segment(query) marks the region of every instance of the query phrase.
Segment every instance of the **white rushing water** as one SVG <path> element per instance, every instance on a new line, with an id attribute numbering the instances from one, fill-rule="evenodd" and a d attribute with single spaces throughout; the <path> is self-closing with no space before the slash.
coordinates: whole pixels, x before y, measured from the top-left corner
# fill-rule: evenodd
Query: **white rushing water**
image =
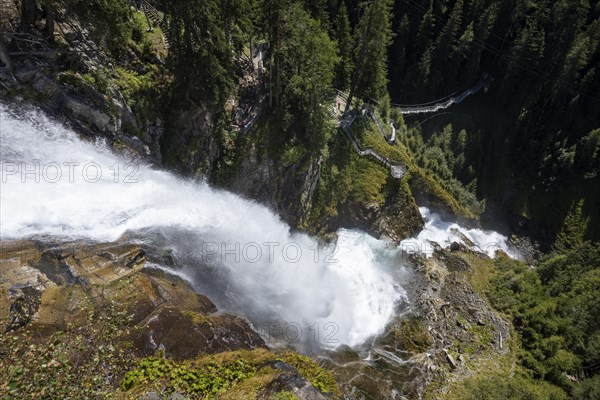
<path id="1" fill-rule="evenodd" d="M 454 222 L 443 221 L 439 215 L 431 212 L 427 207 L 420 207 L 420 213 L 425 221 L 425 225 L 422 231 L 414 237 L 405 240 L 401 242 L 400 247 L 405 253 L 420 253 L 430 258 L 434 251 L 434 246 L 431 242 L 436 243 L 445 248 L 450 246 L 453 241 L 464 245 L 472 249 L 483 253 L 493 258 L 498 250 L 502 251 L 512 258 L 518 258 L 515 253 L 515 249 L 510 246 L 506 236 L 500 234 L 494 231 L 486 231 L 479 229 L 467 229 L 460 226 Z"/>
<path id="2" fill-rule="evenodd" d="M 11 109 L 0 103 L 0 154 L 2 176 L 0 186 L 0 240 L 7 240 L 35 236 L 53 236 L 62 238 L 113 241 L 125 235 L 146 245 L 149 259 L 148 267 L 166 270 L 188 281 L 201 293 L 208 295 L 221 309 L 247 317 L 266 338 L 312 347 L 335 347 L 340 344 L 357 345 L 382 332 L 400 304 L 408 300 L 402 285 L 409 273 L 401 264 L 398 251 L 420 252 L 429 257 L 433 251 L 432 240 L 445 247 L 454 241 L 465 243 L 465 238 L 474 243 L 474 248 L 493 256 L 496 248 L 511 254 L 505 237 L 495 232 L 465 229 L 421 208 L 426 225 L 416 237 L 403 241 L 396 250 L 362 232 L 353 230 L 339 230 L 336 248 L 324 249 L 309 235 L 295 233 L 270 210 L 261 205 L 225 191 L 212 189 L 206 184 L 182 179 L 144 164 L 129 164 L 128 160 L 113 153 L 102 141 L 92 142 L 82 140 L 72 131 L 35 110 Z"/>
<path id="3" fill-rule="evenodd" d="M 0 194 L 0 239 L 5 240 L 44 235 L 73 239 L 113 241 L 125 234 L 158 249 L 150 267 L 168 269 L 191 282 L 202 293 L 206 293 L 220 307 L 247 317 L 257 329 L 292 341 L 314 342 L 319 346 L 334 347 L 340 344 L 358 345 L 381 332 L 394 313 L 395 307 L 407 297 L 402 286 L 404 268 L 394 263 L 394 250 L 387 249 L 385 244 L 361 232 L 340 230 L 336 251 L 319 249 L 316 240 L 306 235 L 291 232 L 289 227 L 267 208 L 227 192 L 213 189 L 206 184 L 184 180 L 146 165 L 129 165 L 127 160 L 112 153 L 103 143 L 82 141 L 75 133 L 34 110 L 12 109 L 0 104 L 0 152 L 2 164 L 2 180 Z M 160 259 L 160 251 L 168 251 L 175 261 L 170 265 Z"/>

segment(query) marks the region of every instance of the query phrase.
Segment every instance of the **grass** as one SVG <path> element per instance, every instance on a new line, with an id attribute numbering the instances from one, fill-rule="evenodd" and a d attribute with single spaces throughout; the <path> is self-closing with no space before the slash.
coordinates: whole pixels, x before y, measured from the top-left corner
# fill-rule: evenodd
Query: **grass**
<path id="1" fill-rule="evenodd" d="M 411 188 L 419 190 L 430 195 L 434 202 L 446 207 L 455 215 L 465 217 L 469 219 L 473 219 L 477 216 L 468 209 L 459 203 L 457 199 L 445 188 L 443 182 L 434 174 L 414 164 L 409 168 L 410 178 L 410 182 Z"/>
<path id="2" fill-rule="evenodd" d="M 293 366 L 303 378 L 307 379 L 316 389 L 323 393 L 331 395 L 335 398 L 339 397 L 341 393 L 335 380 L 331 372 L 319 365 L 309 357 L 291 352 L 285 352 L 277 358 Z"/>
<path id="3" fill-rule="evenodd" d="M 375 161 L 364 157 L 361 157 L 353 152 L 350 157 L 350 162 L 345 172 L 350 175 L 350 179 L 353 183 L 350 191 L 350 195 L 356 202 L 367 205 L 374 205 L 378 207 L 382 206 L 385 201 L 385 197 L 384 189 L 389 173 L 387 169 Z"/>
<path id="4" fill-rule="evenodd" d="M 194 325 L 200 325 L 205 324 L 212 325 L 212 320 L 211 322 L 210 318 L 203 314 L 193 311 L 184 311 L 183 314 L 184 315 L 190 319 Z"/>
<path id="5" fill-rule="evenodd" d="M 124 313 L 117 311 L 113 303 L 109 303 L 100 313 L 89 309 L 81 310 L 87 313 L 87 321 L 77 327 L 68 323 L 66 329 L 44 337 L 43 330 L 30 333 L 27 327 L 16 333 L 0 335 L 0 368 L 3 372 L 0 376 L 0 398 L 110 398 L 118 381 L 129 367 L 133 358 L 127 343 L 120 338 L 131 318 Z"/>
<path id="6" fill-rule="evenodd" d="M 398 343 L 401 348 L 414 354 L 423 353 L 432 345 L 432 339 L 427 330 L 427 328 L 421 320 L 417 318 L 409 318 L 401 321 L 398 329 L 395 333 Z"/>
<path id="7" fill-rule="evenodd" d="M 198 362 L 187 362 L 177 363 L 168 359 L 157 357 L 150 357 L 140 361 L 137 367 L 126 374 L 121 383 L 121 388 L 126 391 L 139 386 L 155 388 L 163 392 L 172 393 L 176 392 L 187 395 L 201 396 L 205 398 L 212 398 L 239 382 L 249 379 L 256 374 L 256 368 L 243 358 L 237 358 L 233 362 L 225 364 L 204 359 Z"/>
<path id="8" fill-rule="evenodd" d="M 543 381 L 533 379 L 517 362 L 522 346 L 514 327 L 510 324 L 510 336 L 504 340 L 503 346 L 508 350 L 503 354 L 495 352 L 490 345 L 491 339 L 491 333 L 488 326 L 480 326 L 468 323 L 463 317 L 458 320 L 475 340 L 468 346 L 455 341 L 449 350 L 451 355 L 457 356 L 460 348 L 466 361 L 466 371 L 460 371 L 457 375 L 447 367 L 438 375 L 432 384 L 428 386 L 425 399 L 456 400 L 460 399 L 497 400 L 509 398 L 518 399 L 544 400 L 549 399 L 561 400 L 567 398 L 565 392 L 558 387 Z M 494 289 L 493 285 L 499 274 L 497 265 L 503 259 L 495 260 L 464 253 L 458 255 L 472 266 L 471 272 L 464 272 L 464 277 L 475 291 L 489 304 L 489 297 Z"/>
<path id="9" fill-rule="evenodd" d="M 356 137 L 362 148 L 370 148 L 387 158 L 392 164 L 402 164 L 406 166 L 408 171 L 409 181 L 411 188 L 419 190 L 431 196 L 435 202 L 450 209 L 453 214 L 471 219 L 476 218 L 476 215 L 466 207 L 460 204 L 458 200 L 445 188 L 444 183 L 441 179 L 434 174 L 419 167 L 409 154 L 408 150 L 400 140 L 391 145 L 385 140 L 375 125 L 370 120 L 359 118 L 355 122 L 352 127 Z"/>
<path id="10" fill-rule="evenodd" d="M 281 372 L 269 366 L 272 361 L 283 361 L 293 366 L 303 378 L 309 381 L 317 390 L 333 398 L 340 397 L 340 391 L 330 371 L 320 366 L 309 357 L 288 351 L 277 354 L 264 349 L 243 350 L 204 356 L 194 360 L 178 362 L 158 356 L 146 358 L 139 361 L 136 367 L 126 374 L 121 383 L 121 388 L 129 396 L 137 396 L 152 390 L 164 393 L 178 393 L 193 397 L 231 399 L 256 399 Z M 293 399 L 291 393 L 277 394 L 276 399 Z"/>
<path id="11" fill-rule="evenodd" d="M 403 144 L 398 141 L 391 145 L 385 140 L 374 123 L 367 119 L 357 118 L 352 126 L 352 129 L 361 147 L 365 149 L 370 148 L 389 160 L 394 164 L 403 164 L 409 166 L 413 164 L 413 162 Z"/>
<path id="12" fill-rule="evenodd" d="M 160 27 L 151 22 L 153 28 L 152 32 L 148 31 L 148 24 L 145 16 L 143 12 L 136 12 L 132 7 L 133 13 L 133 19 L 136 27 L 139 31 L 143 32 L 141 44 L 142 50 L 144 46 L 151 46 L 156 52 L 158 56 L 162 59 L 166 58 L 168 52 L 163 39 L 163 33 Z"/>

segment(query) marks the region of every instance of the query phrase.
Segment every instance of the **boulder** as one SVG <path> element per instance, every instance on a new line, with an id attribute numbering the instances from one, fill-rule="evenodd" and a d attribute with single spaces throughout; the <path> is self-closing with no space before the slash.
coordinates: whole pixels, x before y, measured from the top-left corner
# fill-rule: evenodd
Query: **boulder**
<path id="1" fill-rule="evenodd" d="M 16 331 L 24 327 L 43 336 L 64 329 L 69 325 L 82 326 L 90 322 L 89 317 L 100 314 L 111 303 L 130 317 L 128 333 L 123 333 L 121 339 L 133 343 L 133 350 L 140 356 L 149 356 L 161 349 L 168 356 L 181 360 L 219 352 L 266 347 L 264 342 L 245 320 L 219 311 L 209 299 L 197 293 L 184 281 L 160 271 L 145 269 L 146 253 L 144 249 L 123 239 L 112 243 L 33 241 L 2 242 L 0 261 L 2 265 L 2 278 L 0 282 L 0 323 L 3 331 Z"/>

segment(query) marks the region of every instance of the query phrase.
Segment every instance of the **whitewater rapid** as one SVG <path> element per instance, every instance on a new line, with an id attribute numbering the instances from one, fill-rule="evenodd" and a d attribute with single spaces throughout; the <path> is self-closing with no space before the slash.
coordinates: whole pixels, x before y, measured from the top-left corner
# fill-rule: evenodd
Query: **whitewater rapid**
<path id="1" fill-rule="evenodd" d="M 71 130 L 35 110 L 9 107 L 0 104 L 0 152 L 2 167 L 2 180 L 0 194 L 0 240 L 8 240 L 36 236 L 112 241 L 125 235 L 157 249 L 150 253 L 151 267 L 169 270 L 190 281 L 199 292 L 207 294 L 220 308 L 246 317 L 262 333 L 289 341 L 313 342 L 322 347 L 336 347 L 341 344 L 355 346 L 382 332 L 398 306 L 407 300 L 401 284 L 407 271 L 394 260 L 395 252 L 379 241 L 359 231 L 340 230 L 336 248 L 323 249 L 312 237 L 294 232 L 266 207 L 227 192 L 213 189 L 204 183 L 180 179 L 171 174 L 114 154 L 103 141 L 88 142 L 81 139 Z M 171 261 L 164 261 L 161 251 L 169 255 Z"/>
<path id="2" fill-rule="evenodd" d="M 1 166 L 0 199 L 0 240 L 50 236 L 71 240 L 114 241 L 124 236 L 145 246 L 148 252 L 148 267 L 163 269 L 190 282 L 197 291 L 207 295 L 220 309 L 246 317 L 270 343 L 298 344 L 304 347 L 334 348 L 342 344 L 356 346 L 381 333 L 399 308 L 409 302 L 404 287 L 410 275 L 399 254 L 419 252 L 428 257 L 433 251 L 431 240 L 446 246 L 453 241 L 464 242 L 464 237 L 475 243 L 476 248 L 492 256 L 496 247 L 508 251 L 506 238 L 494 232 L 463 229 L 456 224 L 445 222 L 425 208 L 420 210 L 426 221 L 425 228 L 415 238 L 407 239 L 397 249 L 358 230 L 339 230 L 336 245 L 324 248 L 311 236 L 295 232 L 268 208 L 225 191 L 213 189 L 204 183 L 181 179 L 171 174 L 113 153 L 102 140 L 84 141 L 74 132 L 35 109 L 11 108 L 0 103 L 0 156 Z"/>
<path id="3" fill-rule="evenodd" d="M 400 250 L 407 254 L 418 253 L 427 257 L 431 257 L 435 249 L 434 243 L 444 248 L 450 247 L 453 242 L 461 244 L 476 251 L 486 254 L 491 258 L 495 257 L 497 252 L 500 251 L 512 258 L 518 258 L 517 249 L 510 245 L 507 237 L 497 232 L 489 230 L 473 229 L 467 229 L 460 226 L 456 223 L 442 220 L 439 214 L 434 213 L 425 207 L 420 207 L 419 210 L 425 222 L 423 229 L 414 237 L 403 240 L 400 244 Z"/>

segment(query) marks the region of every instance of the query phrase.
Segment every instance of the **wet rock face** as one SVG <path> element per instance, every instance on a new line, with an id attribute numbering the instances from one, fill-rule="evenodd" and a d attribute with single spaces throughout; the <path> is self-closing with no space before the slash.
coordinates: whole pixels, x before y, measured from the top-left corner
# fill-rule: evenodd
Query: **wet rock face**
<path id="1" fill-rule="evenodd" d="M 424 222 L 416 204 L 410 195 L 400 191 L 394 195 L 390 197 L 382 207 L 375 205 L 363 204 L 348 200 L 338 206 L 340 210 L 339 216 L 331 225 L 331 229 L 335 230 L 340 227 L 349 228 L 358 228 L 367 232 L 375 237 L 388 239 L 393 242 L 397 243 L 413 235 L 423 227 Z"/>
<path id="2" fill-rule="evenodd" d="M 423 228 L 424 222 L 418 208 L 411 195 L 400 190 L 382 209 L 377 218 L 374 228 L 378 236 L 386 235 L 392 240 L 397 243 L 408 237 L 410 237 Z"/>
<path id="3" fill-rule="evenodd" d="M 209 354 L 242 349 L 252 349 L 267 346 L 257 333 L 253 331 L 245 321 L 237 317 L 225 314 L 210 314 L 206 315 L 192 311 L 184 311 L 172 306 L 165 306 L 151 313 L 131 336 L 132 341 L 142 355 L 151 355 L 159 350 L 163 350 L 166 356 L 179 360 L 191 359 L 203 354 Z"/>
<path id="4" fill-rule="evenodd" d="M 314 193 L 320 178 L 321 164 L 320 157 L 307 157 L 292 164 L 286 165 L 279 160 L 270 157 L 268 149 L 264 144 L 260 143 L 259 138 L 253 138 L 253 142 L 242 150 L 244 155 L 239 166 L 225 185 L 226 189 L 236 192 L 270 206 L 289 224 L 294 227 L 302 226 L 302 221 L 307 217 L 311 209 Z"/>
<path id="5" fill-rule="evenodd" d="M 167 165 L 189 176 L 210 177 L 213 172 L 213 168 L 220 155 L 219 135 L 215 130 L 214 112 L 203 106 L 196 106 L 186 111 L 181 111 L 178 115 L 174 115 L 171 121 L 166 123 L 170 128 L 168 133 L 160 136 L 160 149 Z"/>
<path id="6" fill-rule="evenodd" d="M 11 319 L 5 331 L 10 332 L 15 330 L 28 324 L 39 309 L 41 298 L 41 292 L 32 286 L 27 286 L 22 288 L 11 288 L 9 291 L 9 297 L 14 299 L 9 308 Z"/>
<path id="7" fill-rule="evenodd" d="M 268 398 L 282 392 L 292 392 L 298 399 L 305 400 L 325 400 L 327 398 L 312 386 L 312 384 L 305 379 L 301 377 L 295 368 L 289 364 L 277 361 L 269 365 L 276 370 L 284 371 L 277 378 L 270 382 L 265 391 L 264 395 Z"/>
<path id="8" fill-rule="evenodd" d="M 370 362 L 366 362 L 352 349 L 341 347 L 324 359 L 325 364 L 333 370 L 345 393 L 359 394 L 365 398 L 387 399 L 406 398 L 439 398 L 449 383 L 460 381 L 480 368 L 500 360 L 510 352 L 510 324 L 490 307 L 482 295 L 473 290 L 470 279 L 485 264 L 487 268 L 493 267 L 493 262 L 485 255 L 468 250 L 462 247 L 454 251 L 438 248 L 430 259 L 425 259 L 415 256 L 408 259 L 417 271 L 404 286 L 409 289 L 410 313 L 396 316 L 388 325 L 384 333 L 376 338 L 369 352 Z"/>
<path id="9" fill-rule="evenodd" d="M 428 350 L 426 380 L 439 379 L 446 384 L 454 379 L 445 374 L 452 372 L 457 377 L 469 375 L 469 368 L 477 368 L 478 364 L 497 359 L 509 352 L 510 324 L 491 308 L 481 295 L 472 289 L 469 277 L 477 273 L 481 263 L 493 263 L 486 255 L 466 250 L 463 247 L 451 250 L 437 250 L 431 259 L 417 261 L 418 268 L 423 274 L 423 281 L 416 290 L 416 299 L 415 316 L 424 326 L 432 344 Z"/>
<path id="10" fill-rule="evenodd" d="M 193 291 L 186 282 L 155 270 L 145 270 L 145 250 L 124 240 L 113 243 L 97 244 L 81 242 L 63 243 L 24 241 L 2 243 L 0 281 L 0 322 L 2 331 L 16 331 L 24 327 L 43 336 L 64 329 L 68 324 L 79 326 L 91 323 L 86 317 L 101 310 L 110 302 L 131 317 L 129 333 L 123 333 L 121 339 L 133 343 L 134 350 L 141 356 L 151 355 L 160 349 L 168 356 L 178 359 L 189 359 L 201 355 L 233 350 L 265 347 L 263 340 L 250 327 L 246 321 L 234 316 L 220 313 L 209 299 Z"/>

